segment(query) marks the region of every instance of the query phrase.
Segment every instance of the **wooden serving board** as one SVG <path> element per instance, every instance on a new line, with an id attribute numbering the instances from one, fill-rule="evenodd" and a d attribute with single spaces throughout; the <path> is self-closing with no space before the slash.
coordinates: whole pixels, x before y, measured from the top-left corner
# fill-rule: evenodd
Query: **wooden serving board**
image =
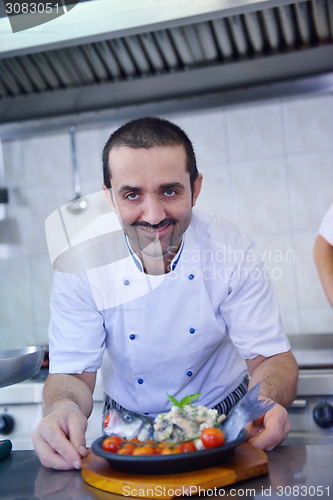
<path id="1" fill-rule="evenodd" d="M 100 490 L 131 497 L 168 499 L 189 494 L 198 495 L 200 491 L 222 487 L 250 478 L 268 473 L 267 453 L 244 442 L 236 448 L 234 456 L 228 461 L 218 466 L 191 472 L 166 475 L 152 475 L 130 474 L 113 470 L 106 459 L 97 456 L 90 450 L 88 456 L 82 460 L 81 470 L 83 479 L 86 483 Z"/>

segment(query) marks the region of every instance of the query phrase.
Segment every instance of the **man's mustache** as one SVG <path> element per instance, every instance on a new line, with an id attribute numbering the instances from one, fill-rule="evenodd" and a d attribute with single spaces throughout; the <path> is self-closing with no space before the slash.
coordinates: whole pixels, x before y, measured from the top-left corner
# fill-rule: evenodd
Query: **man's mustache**
<path id="1" fill-rule="evenodd" d="M 165 219 L 159 223 L 153 225 L 147 222 L 143 221 L 136 221 L 131 225 L 134 227 L 146 227 L 152 229 L 157 230 L 167 225 L 172 224 L 174 225 L 176 222 L 176 220 L 172 218 L 169 218 Z"/>

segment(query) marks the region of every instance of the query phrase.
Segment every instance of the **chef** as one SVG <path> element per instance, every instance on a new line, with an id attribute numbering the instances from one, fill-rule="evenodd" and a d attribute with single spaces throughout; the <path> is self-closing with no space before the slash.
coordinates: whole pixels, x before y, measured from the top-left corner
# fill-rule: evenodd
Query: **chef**
<path id="1" fill-rule="evenodd" d="M 200 192 L 203 178 L 198 172 L 192 143 L 180 128 L 166 120 L 148 117 L 130 121 L 112 134 L 103 151 L 104 190 L 113 212 L 99 217 L 74 238 L 66 258 L 58 260 L 51 294 L 50 347 L 50 373 L 44 387 L 44 416 L 32 437 L 34 448 L 44 466 L 60 469 L 80 468 L 81 458 L 86 455 L 85 434 L 88 418 L 92 410 L 96 371 L 101 368 L 106 396 L 105 411 L 114 406 L 153 416 L 170 409 L 167 393 L 179 399 L 187 395 L 201 393 L 196 403 L 227 413 L 252 386 L 261 383 L 261 397 L 275 401 L 275 406 L 263 417 L 249 426 L 250 440 L 257 447 L 270 450 L 286 438 L 290 429 L 287 408 L 295 396 L 298 373 L 297 366 L 281 323 L 277 300 L 253 241 L 242 231 L 228 221 L 192 211 Z"/>

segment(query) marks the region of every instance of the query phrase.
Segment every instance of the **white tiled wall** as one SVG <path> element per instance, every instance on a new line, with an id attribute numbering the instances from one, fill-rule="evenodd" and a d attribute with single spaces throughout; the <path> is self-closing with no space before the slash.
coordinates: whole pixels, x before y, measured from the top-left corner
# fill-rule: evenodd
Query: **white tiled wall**
<path id="1" fill-rule="evenodd" d="M 297 97 L 169 115 L 165 117 L 177 123 L 187 132 L 195 147 L 199 169 L 204 175 L 203 189 L 197 204 L 199 209 L 228 218 L 240 226 L 254 238 L 269 270 L 279 298 L 282 317 L 288 333 L 333 332 L 333 313 L 320 284 L 312 256 L 312 250 L 320 222 L 333 200 L 333 93 L 302 98 Z M 10 203 L 7 208 L 7 220 L 0 223 L 0 349 L 9 349 L 22 345 L 47 343 L 47 327 L 49 315 L 49 296 L 52 280 L 52 268 L 48 254 L 44 225 L 46 218 L 55 210 L 69 202 L 74 195 L 71 167 L 70 140 L 69 133 L 63 133 L 3 142 L 7 186 L 10 190 Z M 119 124 L 112 123 L 107 127 L 98 127 L 77 132 L 78 159 L 83 194 L 87 195 L 100 190 L 102 183 L 101 155 L 103 146 L 110 134 Z M 78 216 L 78 225 L 107 208 L 102 197 L 90 197 L 87 212 Z"/>

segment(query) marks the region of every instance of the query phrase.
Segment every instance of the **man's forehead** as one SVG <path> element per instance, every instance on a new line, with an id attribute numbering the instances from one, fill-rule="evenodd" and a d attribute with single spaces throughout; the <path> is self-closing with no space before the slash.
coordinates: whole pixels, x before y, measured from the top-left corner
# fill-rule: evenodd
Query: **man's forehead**
<path id="1" fill-rule="evenodd" d="M 186 156 L 184 146 L 155 146 L 151 148 L 133 148 L 126 146 L 117 146 L 116 148 L 112 148 L 109 155 L 109 166 L 110 176 L 113 180 L 113 182 L 128 183 L 127 180 L 131 183 L 140 184 L 147 178 L 154 176 L 156 182 L 163 183 L 182 180 L 184 175 L 187 173 Z"/>
<path id="2" fill-rule="evenodd" d="M 144 156 L 159 156 L 157 155 L 166 156 L 178 156 L 186 158 L 186 154 L 184 146 L 180 144 L 179 145 L 157 146 L 153 146 L 149 148 L 144 148 L 142 147 L 136 148 L 121 144 L 112 147 L 109 153 L 109 162 L 113 163 L 121 158 L 132 158 Z"/>

